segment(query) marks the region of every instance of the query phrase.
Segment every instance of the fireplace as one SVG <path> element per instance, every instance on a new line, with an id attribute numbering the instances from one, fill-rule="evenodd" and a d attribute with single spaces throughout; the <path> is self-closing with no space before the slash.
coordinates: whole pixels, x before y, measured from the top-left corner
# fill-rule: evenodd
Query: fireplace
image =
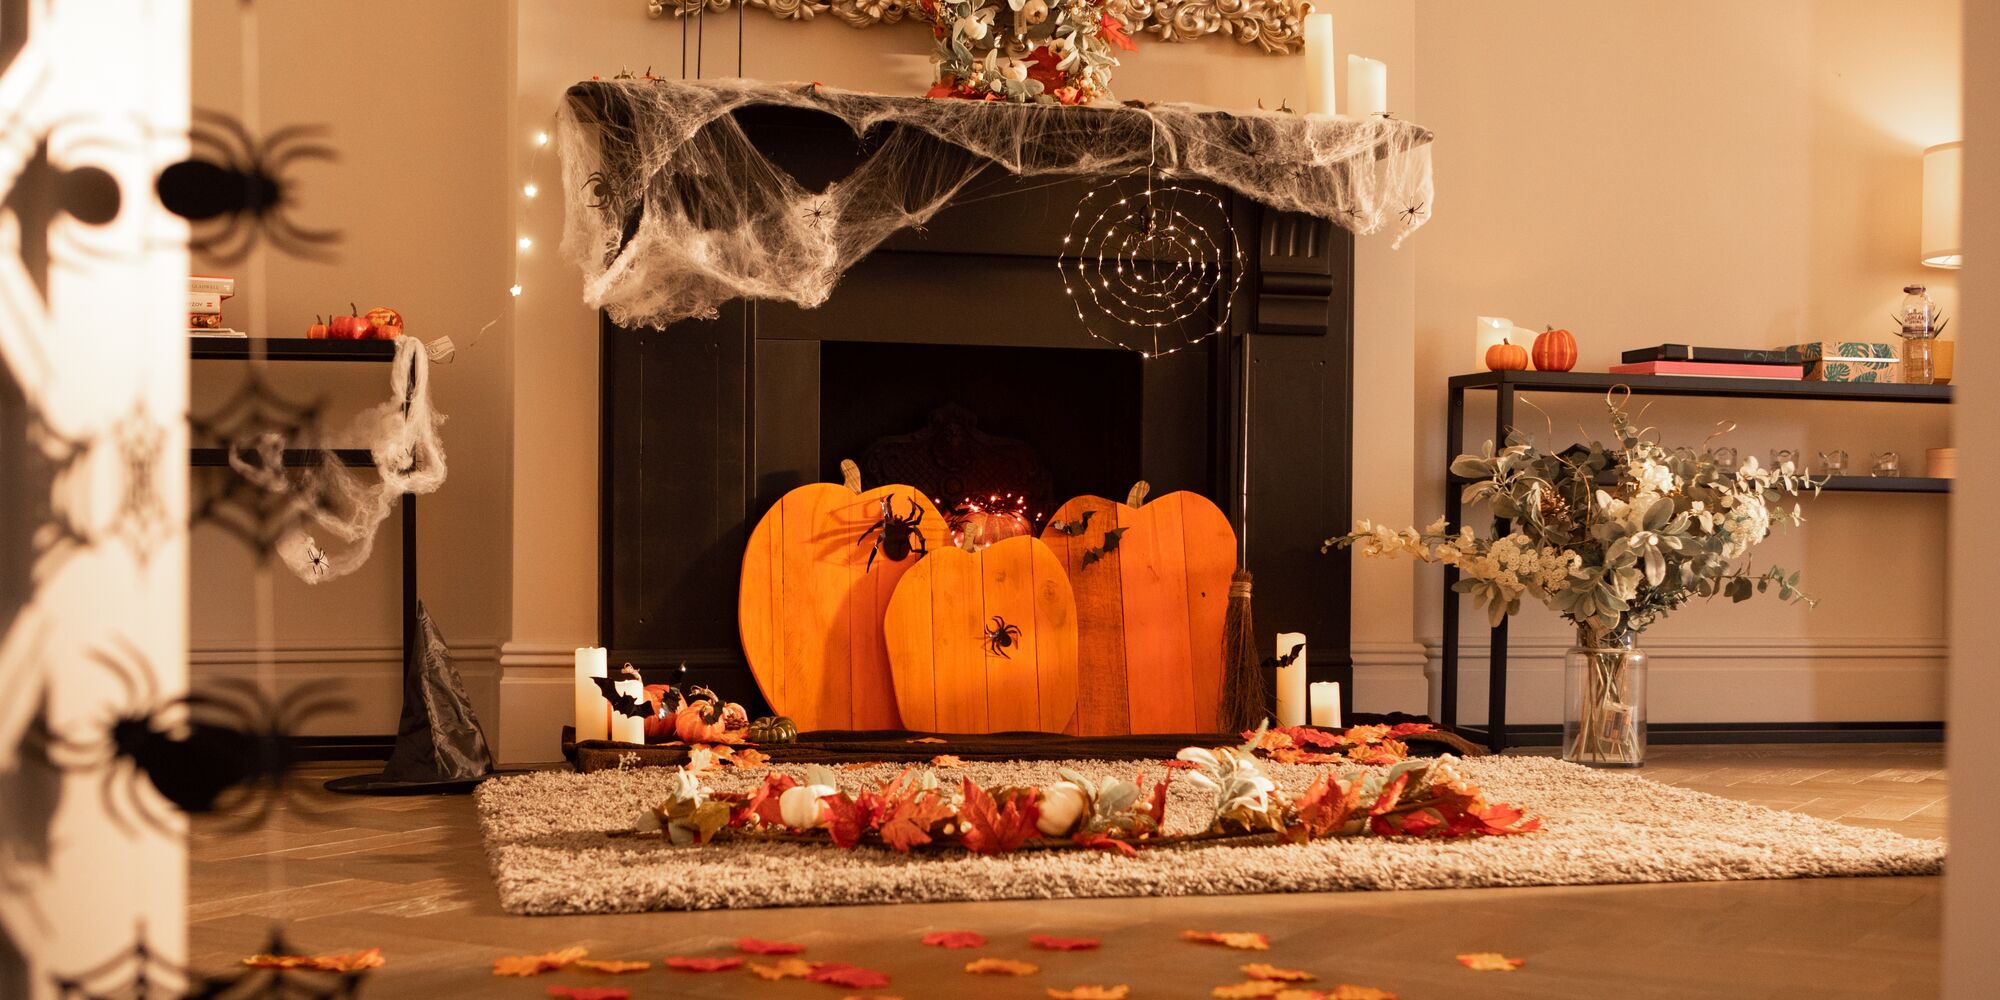
<path id="1" fill-rule="evenodd" d="M 1320 555 L 1319 540 L 1349 523 L 1351 415 L 1351 236 L 1321 221 L 1272 210 L 1221 191 L 1247 262 L 1225 331 L 1169 356 L 1146 359 L 1088 337 L 1066 298 L 1054 257 L 1076 205 L 1095 180 L 1023 183 L 996 171 L 976 182 L 921 232 L 902 232 L 849 271 L 828 302 L 812 311 L 768 302 L 729 301 L 716 317 L 654 330 L 602 325 L 601 639 L 614 661 L 634 661 L 654 680 L 703 682 L 759 711 L 763 707 L 737 639 L 736 581 L 749 529 L 785 492 L 811 481 L 840 481 L 840 463 L 939 430 L 955 442 L 969 432 L 1004 443 L 1006 469 L 1034 467 L 1014 489 L 1035 492 L 1031 507 L 1089 493 L 1122 500 L 1134 480 L 1147 480 L 1155 496 L 1186 488 L 1213 498 L 1234 520 L 1256 580 L 1255 616 L 1265 648 L 1278 630 L 1312 635 L 1314 680 L 1350 680 L 1346 557 Z M 854 147 L 857 140 L 838 125 L 819 127 L 792 114 L 776 119 L 757 140 L 798 146 L 801 171 Z"/>

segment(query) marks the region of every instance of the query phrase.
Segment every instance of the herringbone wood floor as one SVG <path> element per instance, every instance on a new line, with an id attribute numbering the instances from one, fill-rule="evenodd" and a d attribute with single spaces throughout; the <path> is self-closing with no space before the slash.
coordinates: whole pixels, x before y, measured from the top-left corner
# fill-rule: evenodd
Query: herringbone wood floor
<path id="1" fill-rule="evenodd" d="M 613 985 L 605 979 L 565 973 L 528 980 L 496 980 L 487 973 L 493 958 L 581 944 L 603 959 L 722 953 L 743 935 L 806 943 L 809 958 L 877 967 L 895 977 L 887 993 L 902 997 L 1042 997 L 1044 988 L 1127 982 L 1134 1000 L 1206 997 L 1213 986 L 1239 981 L 1238 964 L 1256 960 L 1313 971 L 1327 984 L 1343 981 L 1391 990 L 1405 998 L 1680 998 L 1923 997 L 1937 994 L 1940 878 L 1852 879 L 1162 899 L 1078 900 L 576 917 L 515 918 L 499 911 L 468 798 L 318 798 L 309 803 L 317 814 L 285 810 L 264 831 L 226 832 L 204 821 L 192 836 L 192 958 L 199 969 L 222 967 L 261 948 L 271 921 L 286 921 L 293 945 L 315 953 L 381 946 L 390 961 L 366 990 L 369 997 L 544 997 L 552 984 Z M 1943 837 L 1947 804 L 1943 751 L 1939 746 L 1657 748 L 1645 776 L 1749 802 L 1924 837 Z M 660 969 L 615 981 L 638 997 L 837 998 L 833 988 L 796 981 L 763 983 L 743 974 L 669 974 Z M 1174 940 L 1187 929 L 1264 931 L 1272 939 L 1269 953 L 1233 952 Z M 1025 979 L 973 977 L 958 969 L 973 954 L 1027 959 L 1043 970 Z M 978 930 L 995 942 L 977 953 L 920 947 L 922 933 L 946 929 Z M 1102 937 L 1101 950 L 1072 953 L 1031 952 L 1024 938 L 1035 932 Z M 1454 954 L 1495 950 L 1528 959 L 1515 973 L 1473 973 L 1458 966 Z"/>

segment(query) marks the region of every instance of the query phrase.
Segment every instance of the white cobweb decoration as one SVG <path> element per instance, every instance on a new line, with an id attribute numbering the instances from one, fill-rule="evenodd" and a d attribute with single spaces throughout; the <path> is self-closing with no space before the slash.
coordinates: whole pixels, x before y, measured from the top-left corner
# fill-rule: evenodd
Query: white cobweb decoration
<path id="1" fill-rule="evenodd" d="M 1277 209 L 1316 215 L 1358 234 L 1389 233 L 1397 244 L 1427 221 L 1432 211 L 1431 134 L 1416 124 L 1381 117 L 1357 119 L 1272 112 L 1226 112 L 1185 104 L 1072 108 L 859 94 L 810 85 L 733 80 L 697 81 L 597 81 L 574 87 L 557 120 L 568 207 L 562 249 L 585 273 L 584 301 L 624 326 L 657 326 L 714 313 L 731 298 L 790 302 L 809 309 L 824 302 L 843 273 L 897 230 L 925 223 L 974 177 L 995 165 L 1018 176 L 1116 176 L 1153 168 L 1174 182 L 1207 181 Z M 820 191 L 809 190 L 755 147 L 731 113 L 755 105 L 818 111 L 845 122 L 867 149 L 855 168 Z"/>

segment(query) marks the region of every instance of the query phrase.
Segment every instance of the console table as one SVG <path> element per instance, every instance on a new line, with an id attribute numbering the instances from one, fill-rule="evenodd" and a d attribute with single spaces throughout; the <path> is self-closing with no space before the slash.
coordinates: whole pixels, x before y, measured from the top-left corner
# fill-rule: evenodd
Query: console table
<path id="1" fill-rule="evenodd" d="M 1603 393 L 1617 386 L 1628 386 L 1634 395 L 1947 404 L 1953 399 L 1950 386 L 1673 376 L 1651 376 L 1582 372 L 1502 371 L 1453 376 L 1448 382 L 1447 459 L 1463 453 L 1466 392 L 1491 390 L 1495 395 L 1494 441 L 1503 442 L 1513 428 L 1516 398 L 1519 393 Z M 1487 726 L 1483 728 L 1458 724 L 1460 665 L 1460 597 L 1452 588 L 1460 577 L 1456 567 L 1444 567 L 1440 725 L 1497 752 L 1509 746 L 1510 731 L 1506 719 L 1508 620 L 1491 629 Z M 1942 738 L 1942 722 L 1841 722 L 1807 723 L 1655 724 L 1649 727 L 1654 742 L 1773 742 L 1859 740 L 1888 741 L 1934 741 Z M 1951 480 L 1920 477 L 1839 476 L 1827 479 L 1822 491 L 1949 493 Z M 1446 472 L 1444 510 L 1448 528 L 1455 531 L 1462 519 L 1462 479 Z M 1514 741 L 1554 745 L 1561 735 L 1536 729 L 1510 734 L 1529 738 Z M 1508 519 L 1495 519 L 1495 533 L 1502 536 L 1512 529 Z"/>

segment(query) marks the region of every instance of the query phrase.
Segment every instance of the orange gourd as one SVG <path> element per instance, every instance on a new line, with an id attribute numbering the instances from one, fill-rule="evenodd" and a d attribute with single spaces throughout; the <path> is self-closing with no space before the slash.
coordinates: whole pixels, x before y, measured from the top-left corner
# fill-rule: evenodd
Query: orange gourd
<path id="1" fill-rule="evenodd" d="M 1526 349 L 1504 338 L 1502 342 L 1489 347 L 1486 353 L 1485 360 L 1487 368 L 1492 371 L 1515 370 L 1526 370 L 1529 366 L 1529 355 Z"/>
<path id="2" fill-rule="evenodd" d="M 1574 368 L 1578 359 L 1578 350 L 1574 336 L 1569 330 L 1548 327 L 1533 342 L 1532 359 L 1536 370 L 1563 372 Z"/>

